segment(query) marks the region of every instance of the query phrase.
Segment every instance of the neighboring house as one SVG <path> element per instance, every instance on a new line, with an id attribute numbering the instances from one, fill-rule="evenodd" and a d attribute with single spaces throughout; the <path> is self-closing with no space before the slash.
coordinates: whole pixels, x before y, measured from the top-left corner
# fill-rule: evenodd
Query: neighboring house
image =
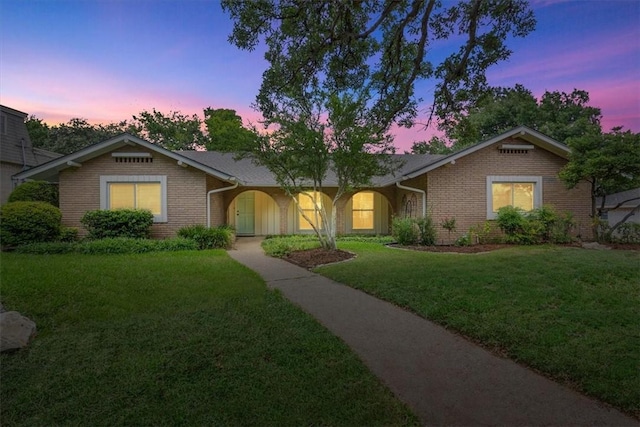
<path id="1" fill-rule="evenodd" d="M 12 176 L 29 168 L 40 165 L 61 156 L 60 154 L 54 153 L 33 147 L 25 124 L 26 113 L 4 106 L 0 105 L 0 204 L 4 204 L 15 186 L 12 180 Z"/>
<path id="2" fill-rule="evenodd" d="M 63 225 L 81 227 L 80 219 L 87 210 L 127 207 L 150 208 L 155 216 L 152 236 L 171 237 L 181 227 L 194 224 L 234 225 L 238 235 L 292 234 L 309 232 L 312 228 L 297 212 L 292 201 L 277 184 L 273 176 L 266 168 L 257 166 L 247 159 L 235 161 L 232 154 L 197 151 L 171 152 L 127 133 L 15 175 L 18 180 L 41 179 L 59 183 Z M 558 177 L 558 173 L 567 162 L 569 150 L 566 146 L 526 127 L 520 127 L 451 155 L 397 155 L 404 164 L 393 174 L 374 178 L 371 187 L 343 197 L 337 203 L 337 233 L 388 234 L 393 216 L 420 216 L 429 212 L 438 225 L 444 218 L 456 218 L 457 232 L 452 234 L 452 239 L 468 231 L 469 227 L 494 218 L 499 207 L 509 204 L 531 209 L 550 203 L 560 211 L 571 210 L 578 224 L 577 234 L 589 233 L 590 192 L 587 184 L 568 191 Z M 328 176 L 324 184 L 324 204 L 328 207 L 336 189 L 335 177 Z M 302 205 L 311 212 L 313 205 L 306 205 L 308 198 L 300 197 Z M 442 242 L 449 233 L 437 225 Z"/>
<path id="3" fill-rule="evenodd" d="M 604 211 L 601 218 L 608 221 L 609 226 L 614 226 L 628 215 L 631 214 L 625 222 L 640 224 L 640 209 L 637 208 L 640 206 L 640 188 L 634 189 L 609 195 L 605 197 Z M 596 207 L 599 209 L 602 205 L 602 198 L 596 198 Z"/>

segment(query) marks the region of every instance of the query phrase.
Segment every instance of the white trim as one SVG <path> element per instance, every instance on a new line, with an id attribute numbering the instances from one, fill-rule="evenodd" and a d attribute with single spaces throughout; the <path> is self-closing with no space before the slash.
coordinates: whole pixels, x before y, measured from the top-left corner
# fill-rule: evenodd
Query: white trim
<path id="1" fill-rule="evenodd" d="M 493 209 L 492 184 L 501 182 L 508 183 L 534 183 L 534 196 L 533 205 L 534 209 L 538 208 L 542 206 L 542 176 L 486 176 L 486 189 L 487 211 L 487 220 L 496 219 L 497 216 Z"/>
<path id="2" fill-rule="evenodd" d="M 148 152 L 112 152 L 111 155 L 116 158 L 151 158 L 152 154 Z"/>
<path id="3" fill-rule="evenodd" d="M 100 176 L 100 209 L 105 210 L 109 208 L 108 189 L 108 184 L 115 182 L 127 182 L 131 183 L 142 182 L 159 182 L 161 185 L 161 215 L 154 215 L 154 222 L 167 222 L 167 179 L 166 175 L 107 175 L 105 176 Z"/>

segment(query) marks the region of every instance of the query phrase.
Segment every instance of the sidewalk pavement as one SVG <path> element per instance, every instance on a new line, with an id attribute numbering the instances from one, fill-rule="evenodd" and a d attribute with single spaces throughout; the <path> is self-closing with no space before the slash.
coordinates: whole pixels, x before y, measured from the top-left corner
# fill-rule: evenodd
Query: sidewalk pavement
<path id="1" fill-rule="evenodd" d="M 280 290 L 284 296 L 310 314 L 356 352 L 373 373 L 418 415 L 426 426 L 486 426 L 490 425 L 515 426 L 640 426 L 640 422 L 548 379 L 509 360 L 501 358 L 429 321 L 391 304 L 282 260 L 268 257 L 262 251 L 259 238 L 239 238 L 235 249 L 228 251 L 231 257 L 260 274 L 270 288 Z"/>

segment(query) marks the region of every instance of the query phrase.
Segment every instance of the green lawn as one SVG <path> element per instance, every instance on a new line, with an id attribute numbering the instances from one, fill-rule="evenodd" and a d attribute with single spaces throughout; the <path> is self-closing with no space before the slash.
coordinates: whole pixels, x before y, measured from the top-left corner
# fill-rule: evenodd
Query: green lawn
<path id="1" fill-rule="evenodd" d="M 1 424 L 7 425 L 414 425 L 418 420 L 386 390 L 343 343 L 277 293 L 267 290 L 259 276 L 230 259 L 224 251 L 206 251 L 125 255 L 64 255 L 42 256 L 1 254 L 1 299 L 7 308 L 18 310 L 38 323 L 38 335 L 29 348 L 1 357 Z"/>
<path id="2" fill-rule="evenodd" d="M 636 251 L 599 251 L 557 247 L 528 247 L 508 249 L 482 254 L 443 254 L 392 249 L 369 243 L 344 242 L 339 247 L 358 253 L 358 258 L 349 262 L 318 268 L 321 274 L 407 308 L 422 316 L 459 332 L 497 352 L 534 368 L 636 416 L 640 415 L 640 254 Z"/>

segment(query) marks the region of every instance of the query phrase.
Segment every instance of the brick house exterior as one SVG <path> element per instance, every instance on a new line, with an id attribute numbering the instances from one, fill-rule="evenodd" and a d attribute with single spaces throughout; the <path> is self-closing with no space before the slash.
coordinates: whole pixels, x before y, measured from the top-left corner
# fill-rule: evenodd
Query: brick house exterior
<path id="1" fill-rule="evenodd" d="M 296 210 L 293 202 L 278 185 L 270 172 L 247 159 L 235 160 L 231 154 L 208 152 L 172 152 L 130 135 L 125 134 L 16 175 L 15 179 L 43 179 L 60 183 L 60 204 L 64 225 L 81 228 L 80 219 L 86 211 L 109 208 L 111 185 L 121 183 L 151 183 L 161 190 L 162 205 L 152 228 L 152 235 L 157 238 L 172 237 L 183 226 L 197 224 L 215 225 L 233 224 L 239 234 L 289 234 L 309 232 Z M 400 155 L 401 164 L 394 174 L 373 178 L 371 187 L 361 190 L 369 201 L 365 208 L 354 209 L 354 194 L 345 195 L 336 203 L 337 233 L 358 233 L 389 234 L 392 217 L 432 215 L 439 233 L 438 242 L 449 243 L 472 227 L 492 219 L 493 185 L 519 185 L 526 182 L 525 187 L 535 190 L 528 195 L 535 207 L 552 204 L 558 211 L 571 211 L 578 225 L 576 232 L 586 239 L 590 237 L 590 196 L 587 184 L 568 191 L 557 176 L 567 161 L 569 151 L 567 147 L 531 129 L 521 127 L 451 155 Z M 323 190 L 327 201 L 336 194 L 335 178 L 328 176 Z M 450 234 L 438 225 L 444 218 L 456 218 L 457 232 Z M 367 227 L 356 226 L 359 217 L 354 213 L 364 210 Z"/>

